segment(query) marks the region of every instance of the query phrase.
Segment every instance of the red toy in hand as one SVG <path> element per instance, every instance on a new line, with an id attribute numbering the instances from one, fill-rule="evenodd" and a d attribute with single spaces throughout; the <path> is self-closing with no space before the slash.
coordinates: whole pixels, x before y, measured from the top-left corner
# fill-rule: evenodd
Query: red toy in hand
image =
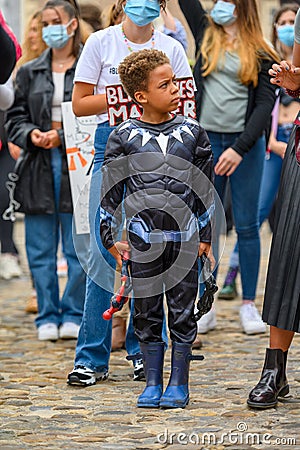
<path id="1" fill-rule="evenodd" d="M 102 316 L 106 320 L 110 320 L 115 312 L 119 311 L 123 308 L 124 304 L 128 301 L 130 292 L 131 292 L 132 288 L 131 278 L 129 274 L 129 262 L 130 264 L 129 257 L 130 255 L 128 251 L 124 251 L 122 257 L 121 280 L 121 285 L 116 294 L 115 293 L 111 299 L 111 307 L 104 312 Z"/>

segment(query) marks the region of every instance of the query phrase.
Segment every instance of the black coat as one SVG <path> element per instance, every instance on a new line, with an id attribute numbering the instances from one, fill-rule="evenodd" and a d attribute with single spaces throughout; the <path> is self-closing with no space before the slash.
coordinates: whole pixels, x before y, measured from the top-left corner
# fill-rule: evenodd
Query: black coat
<path id="1" fill-rule="evenodd" d="M 300 113 L 298 113 L 295 126 L 290 136 L 283 163 L 280 182 L 276 204 L 273 236 L 270 254 L 266 284 L 262 318 L 268 324 L 283 329 L 300 333 L 300 166 L 297 164 L 295 142 L 296 136 L 300 131 Z"/>
<path id="2" fill-rule="evenodd" d="M 16 63 L 16 49 L 15 45 L 13 41 L 7 32 L 3 25 L 5 26 L 5 24 L 0 24 L 0 61 L 2 62 L 0 70 L 0 84 L 6 83 L 10 76 Z"/>
<path id="3" fill-rule="evenodd" d="M 51 50 L 47 49 L 40 57 L 26 64 L 19 69 L 16 76 L 15 99 L 13 106 L 7 111 L 7 121 L 6 128 L 9 140 L 22 148 L 24 152 L 39 153 L 39 170 L 41 170 L 41 176 L 37 176 L 32 179 L 32 183 L 31 190 L 39 195 L 35 197 L 34 211 L 24 211 L 25 213 L 44 214 L 44 213 L 51 214 L 55 212 L 54 191 L 51 164 L 51 151 L 37 147 L 32 142 L 30 136 L 31 131 L 37 128 L 43 131 L 47 131 L 51 129 L 51 115 L 52 99 L 54 92 L 54 86 L 52 78 L 51 57 Z M 62 161 L 62 169 L 60 195 L 59 212 L 70 213 L 73 211 L 65 145 L 63 130 L 58 130 L 61 141 L 60 149 L 63 156 Z M 74 65 L 66 71 L 64 86 L 64 101 L 70 101 L 72 96 L 73 82 L 77 60 Z"/>
<path id="4" fill-rule="evenodd" d="M 253 84 L 250 84 L 248 90 L 248 102 L 245 121 L 246 125 L 244 130 L 231 147 L 239 154 L 243 156 L 253 147 L 257 140 L 262 134 L 266 134 L 266 141 L 268 142 L 271 120 L 271 113 L 273 109 L 276 97 L 275 92 L 277 87 L 270 83 L 270 78 L 267 72 L 275 61 L 262 57 L 260 60 L 260 70 L 258 76 L 258 85 L 254 88 Z M 202 76 L 202 56 L 199 52 L 207 25 L 208 25 L 207 15 L 199 0 L 179 0 L 180 7 L 183 12 L 193 34 L 195 41 L 197 55 L 198 55 L 194 70 L 194 76 L 197 88 L 196 99 L 197 116 L 199 119 L 202 99 L 204 79 Z"/>

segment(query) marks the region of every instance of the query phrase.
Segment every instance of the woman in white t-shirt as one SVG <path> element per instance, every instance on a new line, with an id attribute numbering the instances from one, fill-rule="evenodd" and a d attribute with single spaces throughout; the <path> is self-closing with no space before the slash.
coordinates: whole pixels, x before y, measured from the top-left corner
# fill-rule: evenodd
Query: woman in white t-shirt
<path id="1" fill-rule="evenodd" d="M 95 157 L 90 192 L 89 216 L 90 224 L 90 256 L 88 264 L 88 276 L 84 315 L 77 344 L 74 370 L 68 376 L 68 383 L 87 386 L 107 378 L 111 343 L 111 321 L 102 320 L 102 314 L 110 305 L 110 299 L 114 284 L 115 264 L 111 255 L 105 250 L 100 241 L 99 222 L 99 214 L 101 170 L 107 139 L 113 128 L 109 126 L 105 89 L 109 85 L 121 85 L 118 73 L 118 64 L 131 52 L 147 48 L 155 48 L 164 51 L 170 59 L 176 77 L 192 77 L 191 71 L 182 45 L 178 42 L 153 28 L 152 21 L 159 16 L 161 8 L 165 8 L 166 0 L 118 0 L 116 7 L 120 8 L 124 7 L 125 17 L 122 23 L 94 33 L 90 36 L 86 43 L 78 63 L 74 80 L 75 84 L 73 94 L 73 111 L 78 116 L 97 115 L 98 126 L 95 135 Z M 130 323 L 127 334 L 126 346 L 128 353 L 134 354 L 140 350 Z M 134 379 L 139 380 L 143 375 L 143 368 L 141 360 L 135 360 L 134 365 Z"/>

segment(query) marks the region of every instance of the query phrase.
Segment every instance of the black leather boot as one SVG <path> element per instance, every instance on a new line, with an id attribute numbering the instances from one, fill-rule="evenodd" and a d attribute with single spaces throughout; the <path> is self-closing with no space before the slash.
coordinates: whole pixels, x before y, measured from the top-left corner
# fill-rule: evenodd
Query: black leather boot
<path id="1" fill-rule="evenodd" d="M 287 381 L 286 374 L 287 350 L 285 353 L 280 349 L 266 349 L 265 363 L 262 371 L 261 378 L 259 382 L 250 393 L 247 402 L 248 405 L 253 408 L 258 408 L 262 409 L 269 408 L 276 406 L 278 397 L 283 397 L 289 393 L 289 386 Z"/>

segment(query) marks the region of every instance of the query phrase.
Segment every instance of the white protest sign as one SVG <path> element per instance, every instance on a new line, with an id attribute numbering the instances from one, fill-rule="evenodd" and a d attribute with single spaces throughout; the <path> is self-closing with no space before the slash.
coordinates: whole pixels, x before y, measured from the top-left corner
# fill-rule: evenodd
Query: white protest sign
<path id="1" fill-rule="evenodd" d="M 97 124 L 96 123 L 96 116 L 77 117 L 73 114 L 71 102 L 62 102 L 62 110 L 66 148 L 71 189 L 74 211 L 74 215 L 76 234 L 82 234 L 89 233 L 89 221 L 88 217 L 89 195 L 91 172 L 91 166 L 93 162 L 94 152 L 94 135 Z"/>

